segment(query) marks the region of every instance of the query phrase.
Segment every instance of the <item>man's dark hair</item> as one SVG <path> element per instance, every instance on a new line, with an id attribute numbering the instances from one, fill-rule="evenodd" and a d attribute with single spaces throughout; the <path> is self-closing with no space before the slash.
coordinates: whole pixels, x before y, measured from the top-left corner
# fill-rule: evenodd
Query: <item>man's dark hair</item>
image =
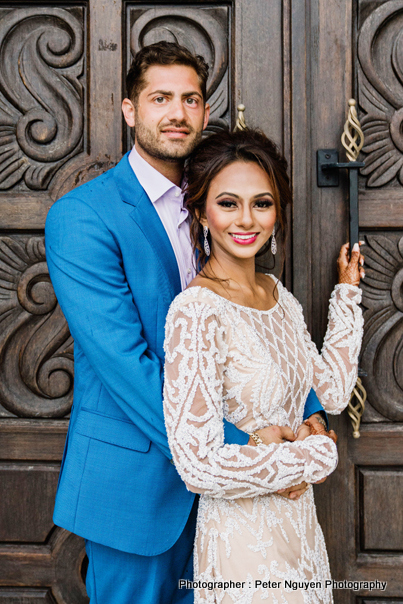
<path id="1" fill-rule="evenodd" d="M 161 41 L 142 48 L 135 56 L 126 78 L 126 88 L 128 98 L 134 103 L 136 103 L 139 95 L 146 85 L 146 72 L 148 68 L 154 65 L 184 65 L 193 68 L 197 74 L 204 101 L 206 101 L 206 85 L 208 76 L 209 68 L 203 57 L 199 55 L 194 55 L 186 48 L 176 43 Z"/>

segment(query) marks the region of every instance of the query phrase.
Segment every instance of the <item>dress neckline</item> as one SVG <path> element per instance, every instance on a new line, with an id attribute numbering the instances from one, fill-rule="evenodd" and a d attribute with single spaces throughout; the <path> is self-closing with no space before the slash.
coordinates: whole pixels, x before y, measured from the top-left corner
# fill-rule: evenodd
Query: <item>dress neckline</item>
<path id="1" fill-rule="evenodd" d="M 210 293 L 214 296 L 228 303 L 245 311 L 254 311 L 258 313 L 266 314 L 270 314 L 274 312 L 279 306 L 280 301 L 282 296 L 282 284 L 280 280 L 278 280 L 272 275 L 268 273 L 263 273 L 268 276 L 279 285 L 278 290 L 278 300 L 275 305 L 271 308 L 266 310 L 260 310 L 253 307 L 244 306 L 234 302 L 225 297 L 220 295 L 206 287 L 198 286 L 193 286 L 183 291 L 198 290 L 205 290 Z"/>

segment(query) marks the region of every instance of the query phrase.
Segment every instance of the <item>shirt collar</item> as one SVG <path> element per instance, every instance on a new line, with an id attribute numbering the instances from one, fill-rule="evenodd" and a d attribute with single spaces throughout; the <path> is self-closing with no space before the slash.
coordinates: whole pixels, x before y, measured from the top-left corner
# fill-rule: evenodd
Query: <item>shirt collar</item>
<path id="1" fill-rule="evenodd" d="M 170 190 L 179 192 L 178 199 L 181 203 L 183 198 L 181 188 L 177 186 L 164 176 L 141 157 L 135 148 L 134 145 L 129 155 L 129 162 L 141 186 L 142 186 L 152 203 L 154 203 Z"/>

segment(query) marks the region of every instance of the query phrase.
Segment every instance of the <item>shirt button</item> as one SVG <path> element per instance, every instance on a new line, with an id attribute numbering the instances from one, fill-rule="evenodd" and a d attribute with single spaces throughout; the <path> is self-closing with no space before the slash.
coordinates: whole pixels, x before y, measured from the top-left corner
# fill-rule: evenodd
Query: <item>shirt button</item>
<path id="1" fill-rule="evenodd" d="M 192 274 L 191 273 L 191 269 L 188 269 L 187 272 L 188 275 Z"/>
<path id="2" fill-rule="evenodd" d="M 175 192 L 175 197 L 179 197 L 180 195 L 180 193 L 177 189 Z"/>

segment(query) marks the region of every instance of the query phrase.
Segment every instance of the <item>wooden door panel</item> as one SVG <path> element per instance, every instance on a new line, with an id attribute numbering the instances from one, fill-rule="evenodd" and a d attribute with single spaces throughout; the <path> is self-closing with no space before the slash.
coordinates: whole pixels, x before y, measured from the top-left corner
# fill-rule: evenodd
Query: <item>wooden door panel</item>
<path id="1" fill-rule="evenodd" d="M 113 166 L 131 145 L 131 133 L 123 125 L 120 108 L 125 74 L 133 55 L 141 46 L 161 39 L 176 40 L 208 58 L 211 70 L 208 86 L 212 111 L 209 132 L 234 126 L 236 104 L 245 103 L 247 124 L 258 126 L 280 143 L 290 163 L 295 201 L 285 281 L 301 301 L 318 346 L 325 331 L 328 297 L 336 278 L 335 263 L 338 248 L 347 236 L 346 182 L 337 190 L 315 188 L 315 149 L 336 146 L 345 117 L 346 100 L 355 92 L 367 141 L 362 154 L 367 164 L 360 177 L 360 229 L 366 244 L 366 279 L 363 284 L 366 325 L 362 359 L 368 398 L 359 441 L 353 439 L 347 414 L 331 420 L 339 435 L 340 464 L 336 474 L 317 490 L 318 511 L 325 531 L 334 579 L 388 580 L 387 592 L 335 591 L 336 602 L 403 602 L 403 554 L 399 539 L 400 501 L 403 497 L 402 369 L 403 255 L 403 146 L 401 130 L 403 98 L 403 0 L 374 1 L 326 0 L 260 0 L 154 2 L 91 0 L 84 2 L 0 2 L 0 491 L 0 604 L 52 603 L 79 604 L 87 601 L 84 585 L 85 563 L 83 540 L 51 525 L 51 513 L 72 396 L 73 372 L 73 344 L 49 281 L 42 232 L 49 207 L 61 195 Z"/>
<path id="2" fill-rule="evenodd" d="M 403 239 L 401 231 L 387 232 L 379 230 L 375 232 L 361 231 L 361 235 L 365 238 L 366 244 L 363 249 L 366 256 L 366 277 L 362 285 L 365 326 L 365 333 L 362 350 L 362 367 L 367 374 L 363 380 L 368 393 L 368 405 L 363 421 L 368 422 L 402 421 L 403 417 L 403 358 L 402 353 L 403 331 Z"/>
<path id="3" fill-rule="evenodd" d="M 4 590 L 0 589 L 0 604 L 56 604 L 50 590 L 34 589 L 17 589 L 12 591 L 7 589 Z"/>
<path id="4" fill-rule="evenodd" d="M 401 168 L 403 163 L 402 132 L 403 81 L 400 67 L 403 56 L 402 50 L 403 3 L 386 1 L 373 3 L 359 2 L 357 14 L 357 91 L 361 121 L 365 137 L 363 156 L 366 166 L 361 170 L 360 187 L 361 237 L 365 239 L 366 277 L 362 285 L 365 326 L 361 364 L 367 375 L 362 379 L 368 393 L 368 401 L 363 418 L 363 438 L 356 442 L 351 455 L 356 460 L 357 532 L 355 571 L 380 576 L 389 582 L 386 593 L 389 597 L 401 597 L 403 593 L 403 520 L 400 503 L 403 499 L 403 460 L 401 423 L 403 419 L 403 358 L 402 353 L 403 331 L 403 182 Z"/>
<path id="5" fill-rule="evenodd" d="M 403 553 L 402 533 L 398 528 L 403 526 L 403 509 L 399 495 L 403 490 L 403 468 L 372 467 L 357 467 L 359 491 L 360 495 L 359 531 L 360 535 L 360 553 L 391 552 Z M 382 515 L 378 514 L 381 508 Z M 389 521 L 393 517 L 393 522 Z"/>
<path id="6" fill-rule="evenodd" d="M 334 594 L 336 603 L 403 600 L 403 528 L 399 502 L 403 499 L 402 469 L 403 457 L 402 407 L 403 403 L 402 362 L 402 280 L 403 192 L 400 169 L 403 164 L 401 137 L 403 82 L 401 75 L 403 10 L 402 1 L 391 1 L 323 2 L 315 0 L 311 3 L 310 47 L 311 122 L 311 158 L 319 148 L 338 148 L 341 161 L 345 158 L 340 138 L 347 111 L 347 99 L 357 98 L 359 115 L 365 136 L 362 158 L 367 166 L 361 171 L 359 183 L 360 237 L 364 242 L 366 278 L 362 281 L 364 320 L 364 338 L 360 366 L 368 374 L 362 379 L 369 395 L 358 439 L 352 438 L 352 426 L 346 413 L 329 420 L 339 435 L 339 467 L 325 484 L 316 488 L 316 501 L 328 548 L 332 573 L 335 580 L 372 581 L 388 581 L 386 592 L 336 589 Z M 312 303 L 307 295 L 304 304 L 315 340 L 320 348 L 325 329 L 328 297 L 336 277 L 335 262 L 339 246 L 348 238 L 347 175 L 341 175 L 341 187 L 334 189 L 316 188 L 315 166 L 312 160 L 312 182 L 307 187 L 307 196 L 313 200 L 300 208 L 309 214 L 310 202 L 312 209 L 312 280 L 309 279 L 309 268 L 305 270 L 307 289 L 313 284 Z M 299 244 L 298 223 L 294 232 L 294 247 Z M 295 154 L 295 162 L 303 149 L 300 145 Z M 304 287 L 304 281 L 297 281 L 297 290 Z"/>
<path id="7" fill-rule="evenodd" d="M 85 37 L 87 13 L 84 3 L 73 7 L 42 6 L 34 2 L 32 7 L 11 10 L 12 3 L 2 4 L 0 11 L 0 53 L 1 57 L 0 112 L 0 190 L 8 193 L 0 196 L 0 212 L 3 228 L 42 228 L 49 208 L 52 202 L 51 188 L 66 163 L 73 160 L 85 150 L 88 144 L 86 137 L 86 68 Z"/>
<path id="8" fill-rule="evenodd" d="M 2 327 L 0 338 L 0 399 L 4 412 L 21 417 L 44 418 L 54 418 L 67 416 L 71 408 L 73 392 L 73 343 L 64 318 L 53 291 L 46 263 L 44 237 L 33 237 L 29 235 L 0 236 L 0 315 Z"/>
<path id="9" fill-rule="evenodd" d="M 52 519 L 53 505 L 59 475 L 60 465 L 26 462 L 0 463 L 0 532 L 3 541 L 10 542 L 45 543 L 53 527 Z"/>
<path id="10" fill-rule="evenodd" d="M 0 2 L 0 475 L 0 604 L 81 604 L 87 601 L 84 584 L 86 566 L 83 540 L 52 525 L 52 509 L 72 399 L 73 377 L 73 343 L 53 291 L 46 265 L 43 230 L 48 209 L 61 195 L 112 167 L 131 146 L 131 133 L 122 125 L 121 104 L 124 78 L 133 54 L 144 45 L 163 39 L 176 40 L 206 58 L 210 66 L 208 93 L 212 110 L 208 132 L 234 127 L 234 103 L 245 102 L 247 123 L 259 125 L 290 150 L 290 128 L 284 135 L 289 95 L 284 100 L 283 83 L 289 76 L 289 42 L 290 4 L 276 0 L 267 4 L 264 0 L 221 2 L 146 2 L 100 0 L 47 2 L 33 1 L 29 3 Z M 272 103 L 271 112 L 265 111 L 269 96 Z"/>
<path id="11" fill-rule="evenodd" d="M 121 60 L 111 60 L 109 51 L 99 51 L 100 40 L 89 42 L 89 34 L 113 33 L 113 25 L 120 24 L 120 11 L 114 9 L 112 20 L 110 2 L 54 3 L 31 2 L 29 6 L 0 2 L 0 404 L 0 602 L 36 602 L 79 603 L 87 601 L 84 584 L 84 540 L 53 526 L 52 513 L 73 391 L 73 342 L 51 286 L 46 263 L 43 230 L 48 209 L 59 196 L 114 164 L 121 154 L 120 91 L 121 80 L 120 73 L 115 105 L 101 96 L 106 87 L 99 85 L 99 92 L 89 105 L 90 85 L 107 75 L 112 83 L 116 82 L 116 62 L 120 72 Z M 114 107 L 119 107 L 119 120 L 115 120 Z M 103 138 L 108 138 L 107 151 Z"/>

